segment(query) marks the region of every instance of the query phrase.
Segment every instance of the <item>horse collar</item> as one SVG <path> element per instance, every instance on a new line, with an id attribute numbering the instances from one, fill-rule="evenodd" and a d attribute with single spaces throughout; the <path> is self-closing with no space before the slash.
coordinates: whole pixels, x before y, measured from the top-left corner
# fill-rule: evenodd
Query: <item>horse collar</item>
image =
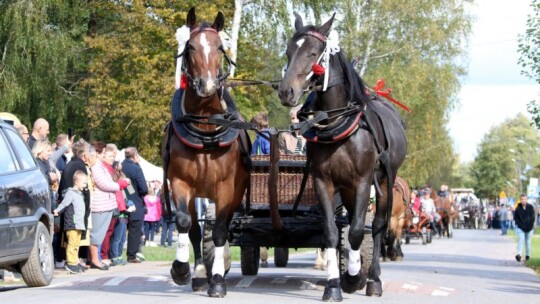
<path id="1" fill-rule="evenodd" d="M 355 133 L 360 127 L 362 112 L 358 112 L 354 115 L 349 115 L 344 118 L 339 120 L 334 124 L 329 125 L 322 128 L 316 127 L 311 128 L 306 132 L 302 135 L 307 141 L 328 144 L 337 142 L 345 139 L 349 137 Z"/>
<path id="2" fill-rule="evenodd" d="M 227 127 L 228 126 L 218 128 L 214 131 L 206 132 L 199 129 L 193 125 L 193 120 L 216 117 L 221 118 L 237 117 L 238 114 L 232 98 L 224 91 L 221 104 L 227 109 L 225 114 L 215 115 L 208 117 L 198 117 L 185 113 L 184 106 L 184 90 L 177 90 L 175 94 L 171 105 L 172 125 L 176 136 L 185 145 L 195 149 L 203 149 L 208 150 L 217 148 L 228 147 L 238 138 L 240 130 L 235 128 Z"/>

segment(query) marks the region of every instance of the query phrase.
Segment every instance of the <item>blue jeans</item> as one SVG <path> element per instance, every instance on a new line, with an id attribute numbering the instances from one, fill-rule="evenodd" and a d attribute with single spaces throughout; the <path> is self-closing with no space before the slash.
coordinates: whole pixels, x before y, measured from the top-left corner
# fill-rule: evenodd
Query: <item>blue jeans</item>
<path id="1" fill-rule="evenodd" d="M 126 238 L 127 220 L 126 218 L 118 217 L 114 229 L 111 239 L 111 242 L 109 256 L 111 259 L 116 258 L 122 256 L 123 248 Z"/>
<path id="2" fill-rule="evenodd" d="M 160 222 L 156 221 L 157 222 L 144 221 L 144 229 L 145 241 L 154 241 L 155 228 L 158 224 Z"/>
<path id="3" fill-rule="evenodd" d="M 164 247 L 167 240 L 168 246 L 172 246 L 173 236 L 173 232 L 175 231 L 176 225 L 174 222 L 168 223 L 162 216 L 162 231 L 160 243 Z"/>
<path id="4" fill-rule="evenodd" d="M 521 255 L 523 249 L 523 245 L 525 242 L 526 252 L 526 256 L 530 256 L 531 252 L 531 238 L 534 231 L 534 229 L 526 233 L 518 227 L 516 225 L 515 230 L 515 231 L 518 237 L 517 254 Z"/>
<path id="5" fill-rule="evenodd" d="M 507 233 L 507 221 L 505 220 L 501 220 L 500 223 L 501 228 L 502 232 L 502 235 L 506 235 Z"/>

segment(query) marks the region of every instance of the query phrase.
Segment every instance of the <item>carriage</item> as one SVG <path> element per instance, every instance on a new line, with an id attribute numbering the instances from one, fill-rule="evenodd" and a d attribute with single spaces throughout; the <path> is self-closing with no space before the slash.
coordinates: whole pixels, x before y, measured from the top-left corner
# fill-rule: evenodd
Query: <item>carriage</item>
<path id="1" fill-rule="evenodd" d="M 421 239 L 423 245 L 431 243 L 432 239 L 432 231 L 430 227 L 430 223 L 428 215 L 422 212 L 419 214 L 415 214 L 412 210 L 412 208 L 408 208 L 406 215 L 407 220 L 405 226 L 403 236 L 404 234 L 405 244 L 409 244 L 412 239 Z"/>
<path id="2" fill-rule="evenodd" d="M 272 190 L 269 186 L 271 163 L 271 155 L 253 155 L 252 159 L 253 167 L 250 180 L 251 191 L 235 214 L 229 226 L 229 246 L 239 246 L 241 253 L 241 271 L 243 275 L 258 275 L 260 260 L 260 247 L 275 248 L 274 262 L 276 267 L 286 267 L 288 262 L 289 250 L 301 248 L 324 248 L 323 227 L 321 226 L 322 216 L 315 193 L 311 176 L 307 175 L 303 192 L 299 194 L 302 187 L 306 162 L 306 155 L 281 155 L 277 165 L 279 169 L 277 184 L 280 217 L 285 227 L 285 231 L 279 232 L 274 229 L 270 213 L 269 194 Z M 335 220 L 340 232 L 339 261 L 341 272 L 346 270 L 348 257 L 347 252 L 348 219 L 338 196 L 334 198 L 335 210 Z M 362 271 L 367 274 L 372 258 L 373 241 L 371 237 L 371 226 L 366 224 L 364 241 L 361 248 L 362 264 Z M 204 220 L 205 235 L 210 235 L 215 219 L 211 205 Z M 211 256 L 211 245 L 207 244 L 203 249 L 203 256 Z M 368 218 L 373 218 L 372 213 L 368 213 Z M 205 240 L 211 242 L 211 238 L 206 237 Z"/>
<path id="3" fill-rule="evenodd" d="M 179 285 L 186 285 L 191 280 L 189 242 L 194 244 L 195 265 L 192 289 L 203 288 L 196 279 L 208 280 L 208 296 L 223 297 L 227 294 L 226 274 L 230 265 L 227 261 L 227 248 L 231 245 L 240 245 L 242 273 L 252 275 L 258 272 L 260 246 L 281 248 L 277 264 L 286 265 L 287 248 L 326 248 L 328 277 L 322 297 L 323 301 L 343 301 L 341 291 L 352 293 L 366 286 L 367 296 L 381 296 L 383 291 L 379 263 L 380 250 L 392 213 L 392 189 L 397 171 L 405 159 L 406 143 L 403 121 L 394 107 L 378 97 L 388 96 L 389 92 L 383 90 L 384 84 L 379 82 L 373 95 L 368 94 L 366 86 L 340 50 L 337 37 L 330 33 L 335 15 L 322 26 L 304 25 L 301 17 L 296 15 L 295 26 L 296 32 L 287 45 L 288 65 L 277 91 L 283 106 L 294 107 L 306 91 L 312 91 L 312 102 L 306 102 L 298 114 L 302 123 L 293 127 L 308 140 L 306 159 L 278 159 L 277 132 L 271 132 L 271 157 L 253 162 L 249 157 L 249 139 L 244 129 L 249 129 L 224 85 L 234 63 L 227 55 L 219 33 L 224 28 L 224 15 L 219 11 L 213 23 L 199 23 L 193 7 L 188 13 L 185 26 L 177 30 L 176 37 L 179 43 L 177 70 L 177 87 L 171 107 L 171 119 L 167 125 L 162 143 L 164 178 L 170 180 L 173 200 L 177 210 L 178 246 L 171 270 L 172 280 Z M 214 201 L 215 212 L 204 221 L 205 235 L 201 237 L 194 202 L 196 197 L 205 197 Z M 378 187 L 372 231 L 365 227 L 370 188 L 373 183 Z M 300 194 L 291 206 L 287 184 L 295 185 Z M 307 198 L 314 187 L 318 203 L 302 198 L 304 190 Z M 374 235 L 371 250 L 362 247 L 369 235 Z M 221 67 L 222 57 L 228 61 L 229 71 L 224 71 Z M 306 66 L 312 67 L 312 72 L 303 75 Z M 169 190 L 165 185 L 164 192 L 167 201 Z M 304 171 L 310 170 L 312 182 Z M 202 238 L 205 242 L 201 253 L 200 244 Z"/>

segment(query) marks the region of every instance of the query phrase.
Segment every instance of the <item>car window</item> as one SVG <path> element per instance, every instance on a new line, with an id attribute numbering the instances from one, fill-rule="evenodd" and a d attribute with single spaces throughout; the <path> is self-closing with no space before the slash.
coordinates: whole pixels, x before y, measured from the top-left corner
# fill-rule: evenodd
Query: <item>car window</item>
<path id="1" fill-rule="evenodd" d="M 35 161 L 32 155 L 27 146 L 21 138 L 15 131 L 9 129 L 5 129 L 8 136 L 13 144 L 14 151 L 18 156 L 21 162 L 21 167 L 24 169 L 34 168 L 36 165 Z"/>
<path id="2" fill-rule="evenodd" d="M 6 139 L 2 134 L 1 129 L 0 132 L 0 159 L 3 161 L 0 161 L 0 174 L 2 174 L 16 171 L 16 166 L 9 147 L 6 141 Z"/>

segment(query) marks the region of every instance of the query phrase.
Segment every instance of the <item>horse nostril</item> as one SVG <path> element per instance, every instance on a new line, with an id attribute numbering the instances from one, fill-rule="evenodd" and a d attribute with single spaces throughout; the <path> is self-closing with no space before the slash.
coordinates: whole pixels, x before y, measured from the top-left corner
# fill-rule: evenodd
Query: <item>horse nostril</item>
<path id="1" fill-rule="evenodd" d="M 288 97 L 295 95 L 294 94 L 293 88 L 291 86 L 287 92 Z"/>

